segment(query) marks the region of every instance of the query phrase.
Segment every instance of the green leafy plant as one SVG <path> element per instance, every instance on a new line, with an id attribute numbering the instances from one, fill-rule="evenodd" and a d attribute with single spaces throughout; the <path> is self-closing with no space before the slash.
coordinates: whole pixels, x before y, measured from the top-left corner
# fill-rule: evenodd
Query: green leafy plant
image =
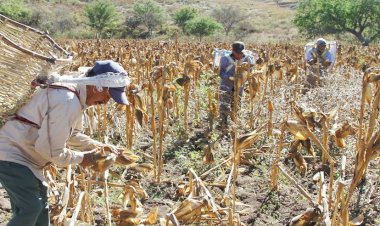
<path id="1" fill-rule="evenodd" d="M 350 33 L 356 37 L 363 45 L 367 45 L 380 37 L 380 5 L 378 0 L 343 0 L 339 1 L 331 0 L 303 0 L 299 2 L 299 6 L 295 17 L 294 22 L 301 32 L 309 36 L 328 34 Z"/>
<path id="2" fill-rule="evenodd" d="M 195 36 L 199 37 L 199 41 L 202 41 L 202 37 L 209 36 L 213 34 L 217 31 L 223 28 L 222 27 L 222 26 L 212 18 L 208 17 L 198 17 L 191 20 L 187 23 L 185 27 L 186 31 Z"/>
<path id="3" fill-rule="evenodd" d="M 184 33 L 185 31 L 185 27 L 188 21 L 189 21 L 195 18 L 198 14 L 197 10 L 195 8 L 185 7 L 186 8 L 182 8 L 175 13 L 174 18 L 173 16 L 176 25 L 181 28 Z"/>
<path id="4" fill-rule="evenodd" d="M 117 12 L 115 7 L 112 3 L 105 1 L 100 0 L 92 3 L 86 7 L 85 11 L 85 15 L 88 20 L 88 25 L 96 31 L 96 38 L 103 37 L 108 33 L 112 33 L 120 27 L 120 17 Z"/>
<path id="5" fill-rule="evenodd" d="M 30 11 L 27 9 L 22 0 L 2 0 L 0 3 L 0 14 L 2 14 L 10 18 L 19 22 L 29 24 L 30 15 L 31 15 Z"/>
<path id="6" fill-rule="evenodd" d="M 157 2 L 150 0 L 143 0 L 145 1 L 140 1 L 135 3 L 133 7 L 133 10 L 136 18 L 148 29 L 149 35 L 150 36 L 152 36 L 153 32 L 153 30 L 164 23 L 164 12 L 161 7 L 157 4 Z"/>

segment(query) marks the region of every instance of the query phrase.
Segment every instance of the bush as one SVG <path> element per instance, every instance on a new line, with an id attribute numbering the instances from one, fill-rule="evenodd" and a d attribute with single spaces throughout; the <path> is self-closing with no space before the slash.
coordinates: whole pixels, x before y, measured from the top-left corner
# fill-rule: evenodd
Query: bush
<path id="1" fill-rule="evenodd" d="M 185 27 L 187 22 L 195 18 L 198 14 L 197 10 L 193 8 L 187 7 L 186 7 L 177 11 L 173 17 L 176 25 L 180 27 L 181 28 L 184 33 L 185 31 Z"/>
<path id="2" fill-rule="evenodd" d="M 223 27 L 226 36 L 228 36 L 230 32 L 237 24 L 243 20 L 245 16 L 244 16 L 239 8 L 235 7 L 223 6 L 225 7 L 218 8 L 213 10 L 213 16 Z"/>
<path id="3" fill-rule="evenodd" d="M 250 34 L 257 32 L 258 32 L 251 23 L 247 21 L 243 21 L 243 22 L 238 23 L 236 27 L 233 31 L 236 40 L 241 40 Z"/>
<path id="4" fill-rule="evenodd" d="M 29 23 L 30 26 L 35 27 L 43 31 L 47 31 L 50 35 L 55 36 L 62 36 L 62 34 L 68 33 L 75 28 L 79 26 L 76 20 L 74 15 L 70 12 L 69 7 L 61 6 L 56 8 L 51 12 L 47 10 L 41 9 L 36 9 L 31 12 Z"/>
<path id="5" fill-rule="evenodd" d="M 30 15 L 31 15 L 30 11 L 27 9 L 22 0 L 1 0 L 0 9 L 0 14 L 2 14 L 12 19 L 25 24 L 29 24 Z"/>
<path id="6" fill-rule="evenodd" d="M 85 10 L 85 14 L 88 20 L 88 25 L 92 28 L 97 32 L 96 37 L 105 37 L 115 32 L 119 29 L 120 25 L 120 15 L 116 11 L 115 6 L 111 3 L 103 0 L 99 0 L 94 2 L 87 6 Z"/>
<path id="7" fill-rule="evenodd" d="M 185 29 L 190 34 L 197 36 L 198 36 L 200 41 L 202 41 L 203 36 L 209 36 L 213 34 L 218 30 L 222 29 L 222 26 L 212 18 L 208 17 L 198 17 L 191 20 L 186 24 Z"/>
<path id="8" fill-rule="evenodd" d="M 159 5 L 155 1 L 149 0 L 143 0 L 145 1 L 136 2 L 133 7 L 133 11 L 136 18 L 138 20 L 148 29 L 149 36 L 152 36 L 153 32 L 158 26 L 162 26 L 164 22 L 164 15 L 163 11 Z"/>

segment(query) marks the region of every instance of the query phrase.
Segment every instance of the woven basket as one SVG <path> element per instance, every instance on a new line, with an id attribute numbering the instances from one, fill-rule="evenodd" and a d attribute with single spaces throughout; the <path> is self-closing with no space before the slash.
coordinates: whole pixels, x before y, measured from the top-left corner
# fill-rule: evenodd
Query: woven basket
<path id="1" fill-rule="evenodd" d="M 38 74 L 52 70 L 60 70 L 70 64 L 72 60 L 71 55 L 62 48 L 50 37 L 45 33 L 12 20 L 0 14 L 0 116 L 1 118 L 0 123 L 2 123 L 5 115 L 13 114 L 28 98 L 32 91 L 31 82 Z"/>

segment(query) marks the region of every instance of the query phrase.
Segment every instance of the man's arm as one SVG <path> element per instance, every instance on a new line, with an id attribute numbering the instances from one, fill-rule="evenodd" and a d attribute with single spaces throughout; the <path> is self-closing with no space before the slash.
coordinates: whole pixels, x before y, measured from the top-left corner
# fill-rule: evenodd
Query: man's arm
<path id="1" fill-rule="evenodd" d="M 248 57 L 248 62 L 250 65 L 250 72 L 254 72 L 253 71 L 255 67 L 255 62 L 256 64 L 255 59 L 253 55 Z"/>
<path id="2" fill-rule="evenodd" d="M 329 50 L 326 54 L 325 59 L 329 64 L 330 66 L 333 61 L 332 56 L 332 55 L 330 51 Z"/>
<path id="3" fill-rule="evenodd" d="M 100 142 L 93 139 L 87 135 L 83 133 L 82 134 L 83 127 L 82 122 L 83 124 L 83 119 L 82 117 L 76 121 L 75 126 L 71 135 L 67 142 L 67 144 L 69 147 L 83 151 L 88 151 L 104 145 Z"/>
<path id="4" fill-rule="evenodd" d="M 227 69 L 229 65 L 229 61 L 228 60 L 226 57 L 222 57 L 220 61 L 220 75 L 221 79 L 223 79 L 224 80 L 229 78 L 231 76 L 228 73 Z"/>
<path id="5" fill-rule="evenodd" d="M 307 52 L 306 56 L 306 60 L 309 65 L 312 65 L 316 63 L 317 62 L 315 57 L 313 55 L 313 49 L 311 49 Z"/>

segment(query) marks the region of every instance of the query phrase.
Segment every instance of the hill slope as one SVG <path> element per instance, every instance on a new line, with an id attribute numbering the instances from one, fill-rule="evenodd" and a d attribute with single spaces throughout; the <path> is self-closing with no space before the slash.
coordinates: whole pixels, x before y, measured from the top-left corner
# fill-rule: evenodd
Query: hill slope
<path id="1" fill-rule="evenodd" d="M 202 15 L 210 15 L 213 9 L 223 6 L 235 6 L 240 8 L 243 15 L 246 15 L 244 22 L 245 32 L 237 34 L 236 33 L 230 34 L 230 37 L 225 37 L 222 33 L 210 39 L 226 40 L 241 39 L 245 41 L 259 42 L 278 41 L 290 40 L 298 37 L 297 30 L 291 21 L 295 11 L 296 1 L 279 1 L 278 5 L 273 0 L 243 0 L 239 1 L 223 0 L 211 0 L 207 1 L 199 0 L 157 0 L 166 13 L 167 17 L 166 23 L 173 28 L 171 16 L 178 9 L 185 6 L 197 8 Z M 55 37 L 84 37 L 91 38 L 92 34 L 83 25 L 85 20 L 83 11 L 86 6 L 93 1 L 67 0 L 45 1 L 30 1 L 24 1 L 27 8 L 33 12 L 38 14 L 43 23 L 42 28 L 50 31 Z M 136 0 L 116 0 L 111 2 L 116 5 L 117 10 L 125 17 L 131 15 L 133 4 Z M 77 25 L 82 23 L 82 27 Z"/>

